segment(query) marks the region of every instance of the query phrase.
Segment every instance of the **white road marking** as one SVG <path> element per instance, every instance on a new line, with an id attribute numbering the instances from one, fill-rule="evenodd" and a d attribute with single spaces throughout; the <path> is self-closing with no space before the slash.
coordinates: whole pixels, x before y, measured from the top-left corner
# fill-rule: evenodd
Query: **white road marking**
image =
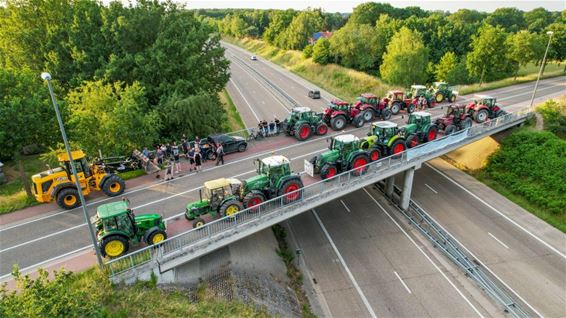
<path id="1" fill-rule="evenodd" d="M 322 222 L 318 215 L 314 209 L 311 209 L 312 212 L 317 222 L 321 228 L 338 258 L 340 262 L 347 274 L 353 285 L 363 302 L 369 313 L 371 317 L 376 318 L 377 317 L 365 295 L 361 289 L 349 268 L 343 258 Z"/>
<path id="2" fill-rule="evenodd" d="M 455 241 L 469 254 L 484 268 L 500 282 L 508 289 L 518 298 L 524 303 L 534 312 L 539 316 L 543 318 L 543 315 L 539 313 L 536 309 L 527 302 L 513 289 L 498 276 L 473 253 L 465 246 L 453 235 L 446 229 L 433 217 L 424 210 L 418 203 L 413 200 L 414 203 L 430 218 L 445 232 L 452 237 L 453 240 Z"/>
<path id="3" fill-rule="evenodd" d="M 87 225 L 86 222 L 66 229 L 62 230 L 50 233 L 50 234 L 27 241 L 4 249 L 0 250 L 0 253 L 19 247 L 40 241 L 46 238 L 55 236 Z M 131 208 L 134 210 L 143 207 L 157 203 L 163 201 L 191 192 L 195 191 L 202 188 L 202 186 L 200 186 L 172 195 L 140 205 Z M 325 150 L 328 148 L 324 148 L 315 151 L 292 158 L 289 160 L 294 160 L 299 159 Z M 232 176 L 232 178 L 238 177 L 255 172 L 255 170 L 251 170 Z M 182 212 L 164 219 L 167 221 L 175 218 L 179 216 L 185 214 Z"/>
<path id="4" fill-rule="evenodd" d="M 251 105 L 247 100 L 244 95 L 240 89 L 232 79 L 228 80 L 233 84 L 236 89 L 246 104 L 247 104 L 253 115 L 259 123 L 260 120 L 258 116 Z"/>
<path id="5" fill-rule="evenodd" d="M 394 273 L 399 280 L 410 295 L 411 294 L 413 293 L 411 291 L 406 284 L 396 271 L 394 271 Z"/>
<path id="6" fill-rule="evenodd" d="M 341 198 L 340 201 L 344 207 L 347 211 L 347 212 L 351 213 L 351 210 L 349 208 Z"/>
<path id="7" fill-rule="evenodd" d="M 489 231 L 488 234 L 490 236 L 500 244 L 506 248 L 507 249 L 509 249 L 509 247 L 496 237 L 491 233 Z"/>
<path id="8" fill-rule="evenodd" d="M 458 293 L 468 304 L 477 314 L 480 317 L 484 317 L 474 305 L 470 301 L 456 286 L 446 275 L 432 260 L 424 251 L 407 233 L 398 223 L 379 203 L 365 188 L 363 189 L 366 193 L 374 202 L 389 218 L 403 233 L 409 240 L 425 257 L 435 268 L 448 282 Z"/>
<path id="9" fill-rule="evenodd" d="M 433 193 L 438 194 L 438 192 L 429 185 L 425 183 L 425 186 L 429 188 Z"/>
<path id="10" fill-rule="evenodd" d="M 561 252 L 557 249 L 522 226 L 494 207 L 476 195 L 442 172 L 428 163 L 424 163 L 429 167 L 454 184 L 488 207 L 511 223 L 548 248 L 566 260 L 566 255 Z"/>

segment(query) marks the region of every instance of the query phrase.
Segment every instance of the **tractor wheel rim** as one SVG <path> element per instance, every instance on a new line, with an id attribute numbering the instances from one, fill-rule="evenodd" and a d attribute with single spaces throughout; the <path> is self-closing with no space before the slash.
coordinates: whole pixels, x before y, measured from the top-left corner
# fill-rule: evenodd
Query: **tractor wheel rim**
<path id="1" fill-rule="evenodd" d="M 299 192 L 290 193 L 292 192 L 299 189 L 299 186 L 295 184 L 290 184 L 284 191 L 284 192 L 286 195 L 287 193 L 286 198 L 290 200 L 295 200 L 298 198 L 299 194 Z"/>
<path id="2" fill-rule="evenodd" d="M 369 121 L 372 119 L 372 113 L 371 115 L 370 111 L 365 111 L 364 114 L 364 120 Z"/>
<path id="3" fill-rule="evenodd" d="M 410 143 L 411 148 L 417 146 L 418 144 L 418 140 L 417 142 L 416 138 L 413 138 Z"/>
<path id="4" fill-rule="evenodd" d="M 438 94 L 436 100 L 436 101 L 440 103 L 441 102 L 442 102 L 444 98 L 442 94 Z"/>
<path id="5" fill-rule="evenodd" d="M 342 129 L 345 125 L 345 121 L 344 120 L 340 118 L 340 120 L 339 118 L 336 122 L 336 126 L 338 129 Z"/>
<path id="6" fill-rule="evenodd" d="M 486 112 L 480 112 L 478 115 L 478 120 L 480 121 L 484 121 L 486 118 L 487 117 Z"/>
<path id="7" fill-rule="evenodd" d="M 252 207 L 257 205 L 261 203 L 262 201 L 259 197 L 255 197 L 251 199 L 248 202 L 248 207 Z"/>
<path id="8" fill-rule="evenodd" d="M 395 145 L 393 149 L 393 153 L 396 154 L 401 152 L 405 150 L 405 147 L 400 143 L 396 145 Z"/>
<path id="9" fill-rule="evenodd" d="M 77 200 L 76 196 L 72 195 L 68 195 L 64 197 L 64 203 L 69 206 L 74 205 L 77 201 Z"/>
<path id="10" fill-rule="evenodd" d="M 320 127 L 319 125 L 318 132 L 321 136 L 322 135 L 326 134 L 327 130 L 327 127 L 325 125 L 321 125 Z"/>
<path id="11" fill-rule="evenodd" d="M 113 240 L 106 244 L 105 249 L 106 254 L 111 257 L 115 257 L 120 255 L 124 252 L 125 248 L 124 244 L 120 241 L 116 240 Z"/>
<path id="12" fill-rule="evenodd" d="M 195 223 L 195 228 L 201 227 L 204 226 L 204 222 L 203 221 L 199 221 Z"/>
<path id="13" fill-rule="evenodd" d="M 152 243 L 155 244 L 160 242 L 164 240 L 164 235 L 162 233 L 158 233 L 153 236 Z"/>
<path id="14" fill-rule="evenodd" d="M 436 131 L 432 130 L 431 129 L 428 133 L 428 140 L 431 141 L 435 139 L 436 137 Z"/>
<path id="15" fill-rule="evenodd" d="M 300 128 L 299 136 L 302 138 L 306 138 L 308 135 L 309 131 L 309 127 L 305 126 L 304 126 Z"/>
<path id="16" fill-rule="evenodd" d="M 327 170 L 326 177 L 327 178 L 331 178 L 335 176 L 337 171 L 336 172 L 336 168 L 332 167 L 331 167 Z"/>
<path id="17" fill-rule="evenodd" d="M 109 189 L 110 189 L 111 192 L 115 193 L 119 191 L 120 191 L 121 187 L 120 183 L 116 182 L 115 182 L 111 184 Z"/>
<path id="18" fill-rule="evenodd" d="M 372 151 L 370 155 L 370 159 L 373 161 L 375 161 L 379 159 L 379 155 L 378 151 L 374 150 L 375 151 Z"/>
<path id="19" fill-rule="evenodd" d="M 353 168 L 359 173 L 363 172 L 365 169 L 365 167 L 363 167 L 367 164 L 367 160 L 364 158 L 359 158 L 355 160 L 353 164 Z"/>
<path id="20" fill-rule="evenodd" d="M 226 210 L 226 215 L 229 216 L 233 215 L 239 211 L 239 210 L 238 206 L 234 205 L 229 206 Z"/>

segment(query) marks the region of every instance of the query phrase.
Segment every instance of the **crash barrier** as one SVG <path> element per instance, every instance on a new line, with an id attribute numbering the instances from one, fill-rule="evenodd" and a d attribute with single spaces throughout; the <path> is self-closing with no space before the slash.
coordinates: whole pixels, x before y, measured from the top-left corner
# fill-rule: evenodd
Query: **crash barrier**
<path id="1" fill-rule="evenodd" d="M 181 264 L 197 257 L 202 254 L 199 250 L 213 251 L 212 243 L 217 248 L 239 239 L 244 235 L 250 235 L 265 227 L 260 226 L 286 219 L 331 200 L 338 195 L 343 195 L 392 175 L 416 166 L 418 164 L 444 154 L 466 144 L 521 123 L 528 117 L 530 113 L 518 113 L 507 115 L 448 136 L 415 147 L 395 156 L 387 157 L 364 166 L 365 172 L 360 176 L 353 170 L 341 173 L 331 178 L 308 185 L 303 188 L 265 202 L 259 205 L 241 211 L 234 215 L 221 218 L 196 229 L 192 229 L 174 236 L 162 242 L 157 246 L 149 246 L 108 262 L 104 266 L 110 276 L 115 276 L 146 263 L 151 262 L 162 270 L 167 267 L 164 263 Z"/>

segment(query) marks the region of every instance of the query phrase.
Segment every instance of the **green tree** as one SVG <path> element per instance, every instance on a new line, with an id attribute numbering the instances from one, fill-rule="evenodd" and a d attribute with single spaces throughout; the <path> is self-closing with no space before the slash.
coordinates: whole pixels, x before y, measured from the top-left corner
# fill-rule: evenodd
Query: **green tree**
<path id="1" fill-rule="evenodd" d="M 150 144 L 158 138 L 158 132 L 161 127 L 159 117 L 155 110 L 151 110 L 145 97 L 145 90 L 139 83 L 135 82 L 131 85 L 125 85 L 119 82 L 112 84 L 105 84 L 101 81 L 87 82 L 69 93 L 67 100 L 70 109 L 69 116 L 70 133 L 69 137 L 76 142 L 88 153 L 97 153 L 99 149 L 105 154 L 112 155 L 122 155 L 127 154 L 134 149 Z"/>
<path id="2" fill-rule="evenodd" d="M 385 49 L 384 45 L 386 36 L 386 30 L 377 29 L 369 24 L 357 24 L 349 23 L 337 31 L 336 31 L 330 39 L 330 52 L 335 55 L 340 64 L 348 67 L 366 71 L 375 70 L 378 66 Z"/>
<path id="3" fill-rule="evenodd" d="M 460 9 L 447 17 L 450 22 L 457 24 L 474 24 L 482 21 L 487 15 L 487 14 L 474 10 L 464 9 Z"/>
<path id="4" fill-rule="evenodd" d="M 547 30 L 553 32 L 551 42 L 547 59 L 549 60 L 562 61 L 566 61 L 566 17 L 564 22 L 557 22 L 552 24 L 548 26 Z M 562 15 L 566 16 L 566 11 L 565 9 Z M 549 39 L 545 37 L 545 43 Z M 566 64 L 563 71 L 566 72 Z"/>
<path id="5" fill-rule="evenodd" d="M 452 84 L 467 84 L 470 80 L 466 69 L 465 62 L 460 60 L 453 52 L 447 52 L 440 60 L 435 66 L 434 71 L 437 80 L 441 81 L 445 81 Z"/>
<path id="6" fill-rule="evenodd" d="M 287 28 L 293 19 L 296 14 L 295 10 L 289 9 L 284 11 L 278 10 L 272 11 L 269 16 L 270 21 L 269 25 L 265 30 L 263 34 L 263 39 L 270 44 L 277 45 L 277 39 L 280 34 Z"/>
<path id="7" fill-rule="evenodd" d="M 308 40 L 312 35 L 315 32 L 319 31 L 323 23 L 322 16 L 320 10 L 307 10 L 299 13 L 298 15 L 294 17 L 292 21 L 278 39 L 278 45 L 283 48 L 297 50 L 301 50 L 308 44 Z"/>
<path id="8" fill-rule="evenodd" d="M 386 81 L 390 83 L 406 86 L 417 83 L 423 83 L 427 78 L 428 51 L 425 47 L 420 34 L 403 26 L 393 37 L 387 46 L 387 50 L 383 57 L 383 63 L 380 67 L 381 76 Z"/>
<path id="9" fill-rule="evenodd" d="M 526 27 L 526 23 L 523 14 L 523 12 L 516 8 L 506 7 L 508 8 L 498 8 L 488 16 L 484 21 L 495 27 L 499 26 L 503 28 L 506 32 L 516 32 Z"/>
<path id="10" fill-rule="evenodd" d="M 303 50 L 303 56 L 306 58 L 310 58 L 312 56 L 313 50 L 313 44 L 310 44 L 306 46 L 305 47 Z"/>
<path id="11" fill-rule="evenodd" d="M 515 73 L 518 66 L 517 63 L 508 59 L 508 49 L 505 44 L 507 35 L 501 27 L 494 27 L 488 24 L 484 24 L 472 38 L 471 49 L 466 58 L 466 65 L 468 70 L 471 75 L 479 78 L 480 85 L 485 81 L 490 81 L 500 79 Z"/>
<path id="12" fill-rule="evenodd" d="M 314 45 L 312 55 L 313 61 L 319 64 L 326 64 L 330 62 L 331 58 L 330 46 L 330 42 L 326 38 L 322 38 L 317 41 Z"/>
<path id="13" fill-rule="evenodd" d="M 537 34 L 523 30 L 508 36 L 506 44 L 509 49 L 508 57 L 520 66 L 524 66 L 531 62 L 533 62 L 541 60 L 543 56 L 546 44 L 543 37 Z M 516 78 L 519 68 L 516 68 L 515 76 Z"/>
<path id="14" fill-rule="evenodd" d="M 375 25 L 380 15 L 384 14 L 388 15 L 392 17 L 397 17 L 399 14 L 399 9 L 395 8 L 391 5 L 387 3 L 366 2 L 358 5 L 354 8 L 352 13 L 348 19 L 348 24 L 366 24 Z"/>
<path id="15" fill-rule="evenodd" d="M 552 17 L 551 13 L 544 8 L 540 7 L 524 13 L 524 17 L 527 27 L 528 31 L 538 33 L 545 29 L 552 21 Z"/>

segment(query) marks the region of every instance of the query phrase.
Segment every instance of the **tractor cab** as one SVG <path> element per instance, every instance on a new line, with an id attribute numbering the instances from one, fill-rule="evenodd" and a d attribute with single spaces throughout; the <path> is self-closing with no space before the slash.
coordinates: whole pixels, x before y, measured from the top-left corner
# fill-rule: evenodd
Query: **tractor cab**
<path id="1" fill-rule="evenodd" d="M 72 151 L 72 157 L 75 164 L 76 171 L 79 176 L 82 172 L 84 175 L 84 177 L 88 177 L 92 175 L 92 173 L 88 163 L 87 158 L 83 151 L 79 150 L 75 150 L 77 151 Z M 63 169 L 67 172 L 69 179 L 71 179 L 72 173 L 70 162 L 70 158 L 66 152 L 58 154 L 58 160 Z"/>
<path id="2" fill-rule="evenodd" d="M 228 178 L 215 179 L 217 180 L 208 181 L 204 183 L 204 199 L 200 202 L 207 200 L 209 205 L 213 209 L 217 209 L 226 197 L 236 195 L 240 192 L 241 183 L 238 179 Z"/>
<path id="3" fill-rule="evenodd" d="M 431 87 L 431 89 L 432 91 L 445 90 L 451 89 L 447 82 L 433 82 L 433 84 Z"/>
<path id="4" fill-rule="evenodd" d="M 327 105 L 330 110 L 335 111 L 342 111 L 347 112 L 350 106 L 351 105 L 347 102 L 340 100 L 334 99 Z"/>
<path id="5" fill-rule="evenodd" d="M 364 93 L 357 97 L 357 101 L 360 103 L 364 104 L 368 104 L 376 106 L 378 103 L 378 96 L 375 95 L 370 93 Z"/>
<path id="6" fill-rule="evenodd" d="M 465 106 L 457 105 L 448 105 L 450 106 L 446 107 L 445 117 L 459 117 L 463 114 L 465 113 Z"/>
<path id="7" fill-rule="evenodd" d="M 399 90 L 392 90 L 394 91 L 389 91 L 387 95 L 386 94 L 386 99 L 389 101 L 403 101 L 404 99 L 404 92 Z"/>
<path id="8" fill-rule="evenodd" d="M 97 212 L 95 216 L 90 219 L 95 226 L 97 238 L 103 256 L 118 257 L 126 253 L 129 247 L 129 243 L 137 244 L 144 240 L 149 245 L 158 243 L 166 239 L 166 226 L 160 214 L 147 214 L 136 216 L 130 208 L 128 199 L 120 201 L 101 205 L 97 208 Z"/>
<path id="9" fill-rule="evenodd" d="M 430 124 L 431 122 L 431 114 L 427 112 L 420 111 L 418 112 L 414 112 L 409 115 L 409 118 L 407 124 L 412 125 L 410 124 L 414 124 L 419 127 Z"/>
<path id="10" fill-rule="evenodd" d="M 347 153 L 352 151 L 358 148 L 358 146 L 360 139 L 352 134 L 347 134 L 345 135 L 340 135 L 332 138 L 329 146 L 329 150 L 336 150 L 340 153 Z"/>
<path id="11" fill-rule="evenodd" d="M 479 104 L 484 105 L 490 108 L 494 107 L 496 104 L 496 98 L 491 96 L 485 95 L 476 95 L 475 98 L 475 104 Z"/>
<path id="12" fill-rule="evenodd" d="M 396 123 L 388 121 L 380 121 L 378 122 L 372 123 L 370 131 L 367 135 L 370 136 L 376 136 L 381 140 L 386 140 L 397 134 L 398 129 L 398 125 Z"/>
<path id="13" fill-rule="evenodd" d="M 426 89 L 427 91 L 426 86 L 422 85 L 412 85 L 409 94 L 407 94 L 407 97 L 412 98 L 414 98 L 422 96 L 426 96 L 427 94 Z"/>
<path id="14" fill-rule="evenodd" d="M 291 116 L 292 121 L 307 120 L 313 115 L 314 112 L 308 107 L 296 107 L 292 109 Z"/>
<path id="15" fill-rule="evenodd" d="M 205 182 L 202 190 L 199 190 L 200 199 L 196 201 L 188 203 L 186 207 L 185 216 L 190 221 L 195 220 L 192 227 L 196 228 L 204 225 L 205 221 L 199 217 L 208 214 L 214 217 L 218 215 L 225 216 L 230 216 L 243 209 L 239 196 L 242 190 L 242 182 L 234 178 L 221 178 Z"/>
<path id="16" fill-rule="evenodd" d="M 286 175 L 290 174 L 290 161 L 285 156 L 278 155 L 273 156 L 257 160 L 258 164 L 257 167 L 257 171 L 256 171 L 258 175 L 265 175 L 269 177 L 274 177 L 276 178 L 282 175 Z"/>

